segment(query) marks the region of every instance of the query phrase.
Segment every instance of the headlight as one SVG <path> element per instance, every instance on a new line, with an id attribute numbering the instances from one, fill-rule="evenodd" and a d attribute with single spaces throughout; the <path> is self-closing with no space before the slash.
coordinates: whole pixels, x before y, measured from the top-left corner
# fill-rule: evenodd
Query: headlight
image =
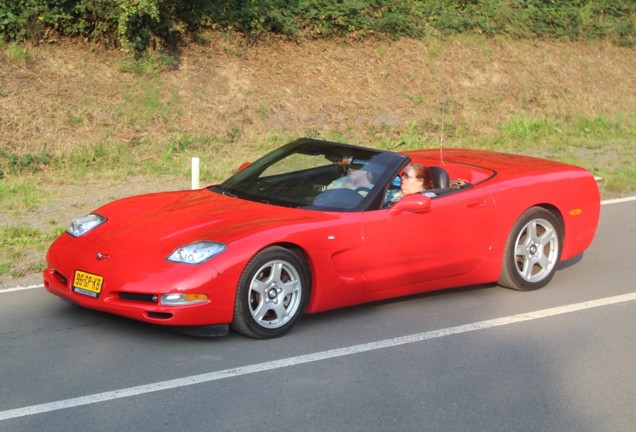
<path id="1" fill-rule="evenodd" d="M 68 233 L 74 237 L 78 237 L 83 235 L 105 222 L 106 218 L 98 214 L 89 214 L 87 216 L 73 220 L 69 226 L 66 231 Z"/>
<path id="2" fill-rule="evenodd" d="M 167 306 L 184 306 L 197 304 L 206 302 L 208 299 L 207 295 L 203 294 L 179 294 L 174 293 L 170 294 L 162 294 L 160 304 Z"/>
<path id="3" fill-rule="evenodd" d="M 227 246 L 221 243 L 208 241 L 198 241 L 178 248 L 167 257 L 167 260 L 173 262 L 191 264 L 199 264 L 224 251 Z"/>

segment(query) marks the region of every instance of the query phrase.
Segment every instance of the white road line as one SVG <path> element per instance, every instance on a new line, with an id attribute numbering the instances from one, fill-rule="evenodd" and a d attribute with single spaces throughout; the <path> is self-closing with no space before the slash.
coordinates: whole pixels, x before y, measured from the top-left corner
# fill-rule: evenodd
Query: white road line
<path id="1" fill-rule="evenodd" d="M 235 377 L 336 358 L 415 343 L 448 336 L 460 334 L 539 319 L 632 301 L 636 300 L 636 292 L 551 308 L 442 329 L 357 345 L 292 357 L 256 364 L 148 384 L 46 403 L 8 410 L 0 411 L 0 421 L 81 406 L 178 388 Z"/>
<path id="2" fill-rule="evenodd" d="M 636 200 L 636 196 L 629 196 L 631 197 L 626 197 L 622 198 L 612 199 L 601 201 L 601 205 L 607 205 L 616 204 L 633 201 Z"/>
<path id="3" fill-rule="evenodd" d="M 18 286 L 19 287 L 5 288 L 6 289 L 0 288 L 0 294 L 12 292 L 28 290 L 40 288 L 44 288 L 42 284 L 35 284 L 37 285 L 22 286 L 24 287 Z"/>

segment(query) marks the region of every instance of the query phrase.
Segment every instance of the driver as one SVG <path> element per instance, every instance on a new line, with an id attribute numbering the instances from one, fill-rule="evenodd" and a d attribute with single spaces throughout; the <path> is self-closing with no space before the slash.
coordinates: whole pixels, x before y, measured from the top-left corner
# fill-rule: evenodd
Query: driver
<path id="1" fill-rule="evenodd" d="M 420 163 L 409 163 L 401 175 L 401 184 L 399 190 L 388 190 L 384 205 L 392 205 L 406 195 L 411 194 L 420 193 L 432 197 L 438 196 L 434 192 L 426 190 L 433 187 L 431 176 L 428 167 Z"/>
<path id="2" fill-rule="evenodd" d="M 352 163 L 347 167 L 347 175 L 339 178 L 331 182 L 326 189 L 346 188 L 354 190 L 358 190 L 360 188 L 367 191 L 372 188 L 376 179 L 379 169 L 373 166 L 375 164 L 369 163 L 364 164 Z"/>

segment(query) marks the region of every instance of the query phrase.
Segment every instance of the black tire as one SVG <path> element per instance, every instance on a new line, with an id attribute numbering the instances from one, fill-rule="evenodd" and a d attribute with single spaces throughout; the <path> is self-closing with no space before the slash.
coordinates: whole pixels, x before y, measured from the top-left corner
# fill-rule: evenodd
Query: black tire
<path id="1" fill-rule="evenodd" d="M 249 261 L 240 277 L 235 300 L 234 317 L 232 328 L 243 335 L 259 339 L 279 337 L 286 333 L 302 315 L 309 297 L 311 280 L 309 276 L 308 266 L 303 256 L 279 246 L 272 246 L 259 252 Z"/>
<path id="2" fill-rule="evenodd" d="M 523 213 L 513 227 L 506 243 L 500 277 L 498 284 L 504 287 L 522 291 L 536 290 L 545 286 L 553 277 L 559 263 L 562 248 L 563 230 L 561 222 L 549 211 L 541 207 L 532 207 Z"/>

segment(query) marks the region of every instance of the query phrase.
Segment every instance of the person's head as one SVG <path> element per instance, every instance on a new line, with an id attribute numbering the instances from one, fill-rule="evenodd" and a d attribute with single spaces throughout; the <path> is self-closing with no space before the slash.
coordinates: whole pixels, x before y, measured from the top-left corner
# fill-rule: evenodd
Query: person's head
<path id="1" fill-rule="evenodd" d="M 371 176 L 369 172 L 363 167 L 350 167 L 348 170 L 348 176 L 350 181 L 352 185 L 356 186 L 365 187 L 371 185 Z"/>
<path id="2" fill-rule="evenodd" d="M 410 163 L 405 169 L 402 175 L 401 189 L 404 194 L 408 194 L 417 193 L 431 187 L 431 179 L 429 171 L 427 167 L 420 163 Z"/>
<path id="3" fill-rule="evenodd" d="M 348 176 L 352 184 L 356 186 L 371 187 L 379 178 L 382 174 L 384 169 L 383 167 L 373 162 L 369 162 L 362 164 L 350 164 L 348 171 Z"/>

